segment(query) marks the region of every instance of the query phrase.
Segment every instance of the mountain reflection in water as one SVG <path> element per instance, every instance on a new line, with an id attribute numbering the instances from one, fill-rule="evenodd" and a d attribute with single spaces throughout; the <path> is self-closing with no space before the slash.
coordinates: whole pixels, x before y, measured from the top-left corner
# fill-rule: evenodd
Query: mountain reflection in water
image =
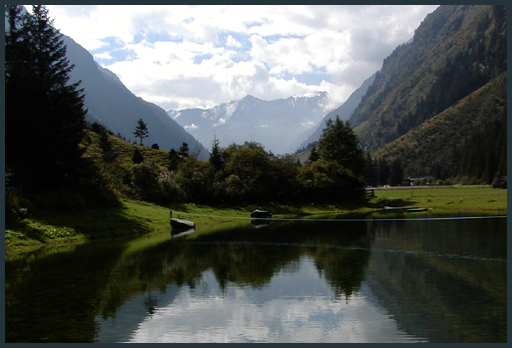
<path id="1" fill-rule="evenodd" d="M 258 230 L 248 223 L 213 233 L 195 233 L 175 239 L 163 234 L 150 235 L 135 240 L 97 243 L 73 247 L 69 252 L 51 249 L 6 262 L 6 342 L 422 342 L 506 342 L 506 219 L 460 221 L 326 222 L 273 223 Z"/>

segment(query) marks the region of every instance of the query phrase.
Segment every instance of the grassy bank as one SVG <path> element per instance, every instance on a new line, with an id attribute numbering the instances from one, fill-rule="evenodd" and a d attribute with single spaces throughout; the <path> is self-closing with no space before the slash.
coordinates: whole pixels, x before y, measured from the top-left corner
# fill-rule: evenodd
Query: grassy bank
<path id="1" fill-rule="evenodd" d="M 134 236 L 154 232 L 170 232 L 169 210 L 173 210 L 173 217 L 193 220 L 198 230 L 205 229 L 214 230 L 240 223 L 247 223 L 242 218 L 248 218 L 251 210 L 258 208 L 271 210 L 275 218 L 319 218 L 331 216 L 377 218 L 390 217 L 453 216 L 507 215 L 507 191 L 488 188 L 470 187 L 416 188 L 402 189 L 375 189 L 375 195 L 363 203 L 337 204 L 269 204 L 264 206 L 224 207 L 216 207 L 192 204 L 178 204 L 166 207 L 140 201 L 122 200 L 119 207 L 104 209 L 93 209 L 58 214 L 49 212 L 42 217 L 25 219 L 15 224 L 8 225 L 5 232 L 6 251 L 10 253 L 39 247 L 45 245 L 82 242 L 97 239 L 105 239 L 123 236 Z M 429 209 L 419 213 L 387 212 L 382 210 L 382 206 L 415 206 Z"/>

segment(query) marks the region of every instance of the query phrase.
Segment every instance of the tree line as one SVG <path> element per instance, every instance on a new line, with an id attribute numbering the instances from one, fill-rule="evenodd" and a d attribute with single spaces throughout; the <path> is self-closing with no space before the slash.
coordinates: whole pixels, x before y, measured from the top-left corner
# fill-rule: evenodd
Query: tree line
<path id="1" fill-rule="evenodd" d="M 366 159 L 357 139 L 348 122 L 344 122 L 337 118 L 328 122 L 320 141 L 315 145 L 318 156 L 311 156 L 305 165 L 301 165 L 292 155 L 276 155 L 265 150 L 263 144 L 248 141 L 243 144 L 231 144 L 225 147 L 220 146 L 220 140 L 214 137 L 208 161 L 200 161 L 190 151 L 187 143 L 182 144 L 179 149 L 170 148 L 164 171 L 160 165 L 144 158 L 138 146 L 134 149 L 131 169 L 124 173 L 123 183 L 119 185 L 121 193 L 134 198 L 161 203 L 182 202 L 239 204 L 294 201 L 339 201 L 363 198 L 366 179 Z M 100 145 L 104 152 L 104 158 L 111 157 L 108 153 L 109 146 Z M 137 124 L 136 131 L 141 128 L 141 124 Z M 103 128 L 99 133 L 105 133 Z"/>

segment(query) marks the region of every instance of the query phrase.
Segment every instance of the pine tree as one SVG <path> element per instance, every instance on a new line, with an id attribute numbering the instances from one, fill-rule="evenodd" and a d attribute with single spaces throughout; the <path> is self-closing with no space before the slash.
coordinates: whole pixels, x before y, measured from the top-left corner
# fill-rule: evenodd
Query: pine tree
<path id="1" fill-rule="evenodd" d="M 220 151 L 220 145 L 219 147 L 220 142 L 216 137 L 214 134 L 214 138 L 212 142 L 212 148 L 211 153 L 209 158 L 209 162 L 213 167 L 216 172 L 221 170 L 223 166 L 223 160 Z"/>
<path id="2" fill-rule="evenodd" d="M 320 157 L 317 150 L 316 145 L 313 145 L 311 148 L 310 155 L 309 153 L 308 159 L 308 163 L 312 163 L 318 160 Z"/>
<path id="3" fill-rule="evenodd" d="M 169 152 L 169 164 L 168 169 L 171 171 L 173 171 L 177 169 L 179 162 L 180 159 L 177 151 L 173 148 L 171 148 Z"/>
<path id="4" fill-rule="evenodd" d="M 149 131 L 147 127 L 147 123 L 143 122 L 142 118 L 138 120 L 136 128 L 134 132 L 132 133 L 136 136 L 135 137 L 140 139 L 140 145 L 144 144 L 143 143 L 143 139 L 149 137 Z"/>
<path id="5" fill-rule="evenodd" d="M 184 158 L 189 156 L 189 147 L 187 143 L 185 142 L 183 142 L 179 149 L 179 155 L 183 157 Z"/>
<path id="6" fill-rule="evenodd" d="M 341 121 L 338 115 L 335 120 L 330 119 L 327 121 L 321 137 L 316 146 L 321 159 L 338 162 L 343 167 L 352 171 L 355 176 L 364 176 L 366 169 L 366 160 L 364 154 L 359 145 L 359 141 L 352 129 L 348 121 Z"/>
<path id="7" fill-rule="evenodd" d="M 6 7 L 7 20 L 11 27 L 6 34 L 6 161 L 13 169 L 18 184 L 30 190 L 35 190 L 68 184 L 77 185 L 83 167 L 82 152 L 79 146 L 83 138 L 86 112 L 83 102 L 83 89 L 78 89 L 80 82 L 69 84 L 69 74 L 74 66 L 70 64 L 66 56 L 66 47 L 62 40 L 62 35 L 54 28 L 46 7 L 42 5 L 33 5 L 31 16 L 22 14 L 21 7 L 11 6 Z"/>

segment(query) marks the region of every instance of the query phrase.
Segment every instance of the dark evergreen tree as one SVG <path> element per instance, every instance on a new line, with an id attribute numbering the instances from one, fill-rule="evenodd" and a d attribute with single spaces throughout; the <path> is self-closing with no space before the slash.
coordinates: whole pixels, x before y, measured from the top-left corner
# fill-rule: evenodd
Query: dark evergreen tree
<path id="1" fill-rule="evenodd" d="M 189 156 L 189 147 L 187 143 L 185 142 L 183 142 L 179 149 L 179 155 L 185 158 Z"/>
<path id="2" fill-rule="evenodd" d="M 385 158 L 381 158 L 377 161 L 377 184 L 382 186 L 388 184 L 389 182 L 389 177 L 390 171 L 389 166 Z"/>
<path id="3" fill-rule="evenodd" d="M 140 139 L 140 143 L 138 144 L 142 145 L 143 143 L 143 139 L 149 137 L 149 131 L 147 127 L 147 122 L 146 124 L 142 119 L 142 118 L 137 121 L 137 125 L 135 131 L 132 133 L 136 136 L 135 137 Z"/>
<path id="4" fill-rule="evenodd" d="M 171 171 L 176 170 L 178 166 L 180 158 L 177 151 L 173 148 L 169 150 L 169 165 L 168 169 Z"/>
<path id="5" fill-rule="evenodd" d="M 404 171 L 400 160 L 398 159 L 394 159 L 391 164 L 390 173 L 390 184 L 393 186 L 397 186 L 401 184 L 403 180 Z"/>
<path id="6" fill-rule="evenodd" d="M 21 7 L 8 5 L 5 10 L 10 27 L 6 34 L 6 69 L 5 73 L 6 101 L 6 161 L 13 170 L 15 181 L 26 189 L 34 191 L 58 186 L 62 187 L 68 184 L 77 185 L 80 180 L 80 173 L 83 168 L 82 152 L 79 146 L 83 138 L 85 126 L 84 117 L 86 113 L 83 102 L 83 90 L 79 89 L 79 82 L 69 84 L 69 74 L 74 66 L 70 64 L 66 56 L 66 48 L 62 40 L 62 35 L 53 27 L 46 6 L 34 4 L 31 16 L 22 14 Z"/>
<path id="7" fill-rule="evenodd" d="M 212 148 L 211 153 L 209 158 L 209 162 L 213 167 L 216 172 L 220 171 L 223 167 L 223 160 L 220 151 L 220 141 L 214 135 L 214 138 L 212 142 Z"/>
<path id="8" fill-rule="evenodd" d="M 367 159 L 366 157 L 367 163 L 367 172 L 366 170 L 367 176 L 367 184 L 371 186 L 376 186 L 378 181 L 378 175 L 376 165 L 376 161 L 374 161 L 369 153 L 367 153 Z"/>
<path id="9" fill-rule="evenodd" d="M 100 138 L 100 142 L 99 145 L 103 152 L 103 158 L 106 163 L 112 163 L 118 156 L 115 152 L 112 146 L 112 144 L 109 138 L 108 132 L 105 130 L 99 133 Z"/>
<path id="10" fill-rule="evenodd" d="M 366 169 L 366 160 L 364 154 L 359 145 L 359 142 L 348 121 L 343 121 L 337 116 L 335 120 L 330 119 L 326 122 L 326 126 L 318 143 L 317 147 L 320 158 L 330 161 L 336 161 L 345 168 L 352 171 L 355 176 L 364 176 Z"/>
<path id="11" fill-rule="evenodd" d="M 312 145 L 310 153 L 308 157 L 308 162 L 311 163 L 312 163 L 318 160 L 320 157 L 317 150 L 316 145 Z"/>

